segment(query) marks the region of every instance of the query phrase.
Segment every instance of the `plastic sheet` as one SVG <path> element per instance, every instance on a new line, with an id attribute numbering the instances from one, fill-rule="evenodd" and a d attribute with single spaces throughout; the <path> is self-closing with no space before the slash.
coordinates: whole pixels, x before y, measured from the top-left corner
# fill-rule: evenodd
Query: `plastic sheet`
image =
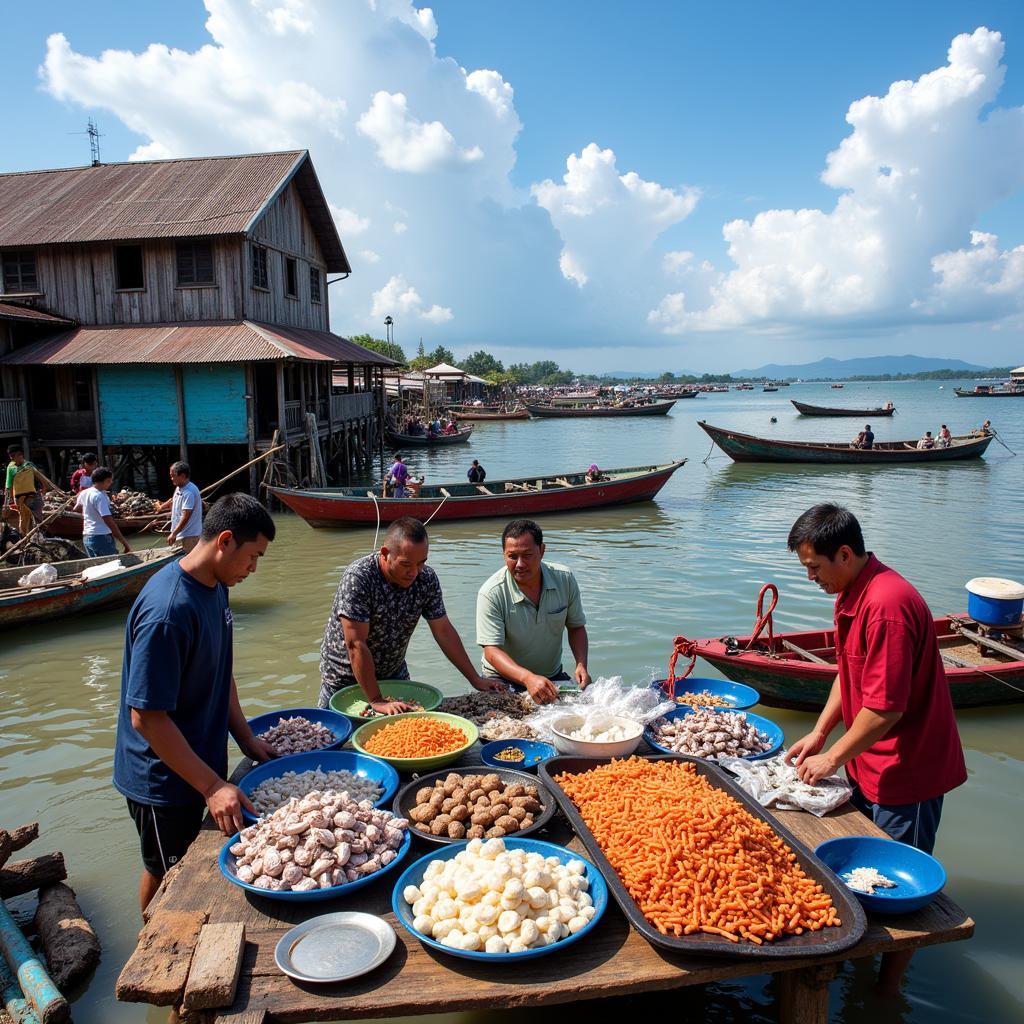
<path id="1" fill-rule="evenodd" d="M 553 704 L 541 706 L 524 720 L 542 739 L 551 742 L 554 737 L 552 723 L 569 714 L 583 718 L 586 723 L 593 723 L 595 727 L 613 717 L 621 717 L 645 725 L 677 707 L 674 701 L 663 699 L 663 695 L 647 685 L 626 687 L 621 676 L 598 678 L 576 696 L 559 700 Z"/>
<path id="2" fill-rule="evenodd" d="M 775 757 L 759 761 L 750 761 L 739 758 L 723 758 L 717 763 L 734 775 L 736 784 L 765 807 L 773 807 L 783 810 L 805 810 L 820 817 L 841 806 L 850 799 L 852 788 L 844 778 L 838 775 L 830 776 L 814 786 L 809 786 L 799 780 L 795 767 L 785 764 L 786 750 Z"/>
<path id="3" fill-rule="evenodd" d="M 54 582 L 58 577 L 58 571 L 55 566 L 48 563 L 43 563 L 35 567 L 25 575 L 19 578 L 18 582 L 19 586 L 30 588 L 46 586 Z"/>

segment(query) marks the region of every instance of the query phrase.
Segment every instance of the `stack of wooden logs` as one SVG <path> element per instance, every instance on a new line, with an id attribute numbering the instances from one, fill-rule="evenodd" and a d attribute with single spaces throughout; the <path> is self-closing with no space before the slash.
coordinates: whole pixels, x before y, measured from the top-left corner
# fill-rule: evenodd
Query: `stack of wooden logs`
<path id="1" fill-rule="evenodd" d="M 36 840 L 40 834 L 37 822 L 10 831 L 0 828 L 0 948 L 4 954 L 0 966 L 0 1005 L 17 1024 L 59 1024 L 70 1019 L 70 1005 L 61 993 L 75 987 L 91 973 L 100 959 L 100 945 L 96 935 L 81 911 L 73 890 L 63 882 L 67 876 L 62 853 L 56 852 L 29 859 L 9 862 L 10 855 Z M 2 901 L 24 895 L 38 889 L 38 902 L 32 922 L 45 959 L 45 966 Z"/>

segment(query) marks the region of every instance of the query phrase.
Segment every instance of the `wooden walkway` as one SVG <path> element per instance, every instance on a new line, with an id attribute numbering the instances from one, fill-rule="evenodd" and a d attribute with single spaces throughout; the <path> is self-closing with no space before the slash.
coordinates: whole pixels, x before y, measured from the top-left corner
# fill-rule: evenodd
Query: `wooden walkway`
<path id="1" fill-rule="evenodd" d="M 235 1002 L 229 1007 L 188 1016 L 189 1021 L 258 1024 L 391 1017 L 472 1010 L 543 1006 L 609 996 L 620 996 L 781 972 L 779 1018 L 787 1024 L 827 1024 L 829 985 L 841 961 L 969 938 L 975 923 L 949 898 L 941 894 L 928 908 L 912 914 L 886 918 L 869 914 L 865 939 L 846 954 L 812 960 L 728 960 L 678 956 L 653 947 L 631 929 L 614 900 L 588 939 L 553 955 L 504 967 L 483 965 L 431 952 L 408 934 L 391 913 L 390 900 L 397 873 L 348 897 L 322 903 L 289 903 L 251 897 L 219 876 L 216 859 L 225 840 L 209 820 L 184 859 L 169 873 L 146 914 L 150 929 L 167 930 L 143 971 L 126 971 L 118 983 L 118 998 L 178 1006 L 200 922 L 243 922 L 246 940 Z M 286 930 L 311 917 L 339 910 L 365 911 L 385 918 L 396 928 L 397 946 L 385 964 L 369 974 L 342 984 L 316 985 L 295 983 L 280 973 L 273 960 L 276 943 Z M 810 848 L 827 839 L 842 835 L 883 834 L 855 810 L 847 808 L 821 819 L 805 812 L 777 812 L 777 817 Z M 557 815 L 539 837 L 585 852 L 563 818 Z M 424 844 L 414 843 L 406 864 L 428 851 Z M 472 751 L 456 767 L 479 767 Z M 235 774 L 236 781 L 251 764 L 245 762 Z"/>

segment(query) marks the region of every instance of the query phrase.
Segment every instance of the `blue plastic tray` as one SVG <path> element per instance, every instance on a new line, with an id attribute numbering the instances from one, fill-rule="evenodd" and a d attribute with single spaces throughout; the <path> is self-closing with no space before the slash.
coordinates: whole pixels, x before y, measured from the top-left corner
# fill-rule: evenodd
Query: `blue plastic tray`
<path id="1" fill-rule="evenodd" d="M 492 954 L 481 951 L 456 950 L 414 930 L 412 908 L 401 895 L 408 885 L 421 885 L 428 864 L 436 860 L 450 860 L 467 847 L 465 842 L 453 844 L 425 855 L 407 868 L 395 883 L 392 899 L 392 908 L 400 924 L 415 938 L 425 945 L 440 952 L 466 959 L 491 963 L 513 963 L 557 952 L 586 936 L 603 916 L 608 903 L 608 887 L 602 875 L 588 859 L 561 846 L 540 840 L 511 838 L 504 839 L 506 849 L 518 849 L 539 853 L 545 857 L 556 856 L 564 864 L 573 859 L 582 861 L 586 866 L 585 876 L 590 884 L 589 892 L 595 909 L 595 915 L 587 925 L 578 932 L 555 943 L 517 953 Z"/>
<path id="2" fill-rule="evenodd" d="M 843 875 L 856 867 L 871 867 L 898 884 L 892 889 L 877 889 L 872 895 L 849 889 L 867 909 L 880 913 L 893 914 L 907 913 L 926 907 L 944 887 L 947 873 L 936 858 L 907 844 L 876 836 L 851 836 L 836 838 L 820 844 L 815 851 L 816 856 L 834 871 L 844 885 Z"/>
<path id="3" fill-rule="evenodd" d="M 783 730 L 771 720 L 744 710 L 749 724 L 753 725 L 758 731 L 767 735 L 772 744 L 769 749 L 759 754 L 748 755 L 743 759 L 752 760 L 766 759 L 773 756 L 781 750 L 785 741 Z M 650 746 L 662 753 L 674 754 L 679 753 L 656 742 L 649 726 L 644 731 L 644 738 Z M 681 706 L 662 717 L 673 719 L 694 713 L 695 709 L 688 706 Z M 735 714 L 740 712 L 722 708 L 709 709 L 729 714 Z"/>
<path id="4" fill-rule="evenodd" d="M 676 697 L 685 693 L 699 693 L 706 691 L 730 702 L 730 708 L 713 708 L 713 710 L 745 710 L 758 704 L 760 700 L 760 693 L 755 689 L 744 684 L 712 678 L 689 677 L 684 679 L 677 679 L 674 684 L 673 693 Z M 666 680 L 655 680 L 650 686 L 663 692 Z"/>
<path id="5" fill-rule="evenodd" d="M 353 731 L 352 723 L 344 715 L 328 709 L 312 708 L 298 708 L 280 711 L 270 712 L 249 719 L 248 723 L 254 734 L 258 735 L 276 726 L 281 719 L 300 716 L 312 722 L 318 723 L 331 730 L 335 736 L 335 742 L 318 750 L 338 750 L 343 746 Z"/>
<path id="6" fill-rule="evenodd" d="M 320 768 L 326 771 L 345 771 L 376 782 L 384 787 L 384 791 L 375 803 L 375 807 L 384 807 L 398 790 L 399 774 L 387 763 L 370 755 L 348 750 L 320 750 L 301 754 L 291 755 L 263 763 L 250 770 L 238 783 L 240 789 L 250 799 L 254 789 L 266 780 L 278 777 L 289 771 L 304 772 Z M 242 810 L 246 822 L 253 822 L 258 819 L 249 812 Z"/>
<path id="7" fill-rule="evenodd" d="M 396 859 L 381 870 L 352 882 L 306 892 L 278 891 L 263 889 L 239 880 L 235 872 L 235 858 L 230 853 L 230 846 L 239 841 L 238 832 L 224 844 L 218 859 L 218 865 L 223 876 L 231 883 L 254 895 L 287 902 L 314 902 L 345 897 L 351 893 L 364 888 L 391 872 L 400 865 L 411 847 L 411 837 L 407 829 L 402 843 L 396 852 Z"/>
<path id="8" fill-rule="evenodd" d="M 489 767 L 497 769 L 509 769 L 524 771 L 536 770 L 537 765 L 548 758 L 556 756 L 557 751 L 554 746 L 545 742 L 536 740 L 516 739 L 512 740 L 498 740 L 485 743 L 481 748 L 480 754 L 482 762 Z M 494 755 L 509 747 L 516 747 L 524 752 L 524 759 L 516 762 L 495 760 Z"/>

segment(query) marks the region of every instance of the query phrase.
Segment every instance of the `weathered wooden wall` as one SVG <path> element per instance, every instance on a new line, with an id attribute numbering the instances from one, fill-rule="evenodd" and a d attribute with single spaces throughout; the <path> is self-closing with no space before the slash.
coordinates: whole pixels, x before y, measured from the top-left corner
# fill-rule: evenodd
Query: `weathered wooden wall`
<path id="1" fill-rule="evenodd" d="M 328 330 L 329 316 L 326 275 L 322 251 L 295 185 L 290 183 L 251 230 L 254 240 L 268 249 L 268 290 L 252 287 L 250 256 L 247 244 L 245 253 L 246 279 L 245 317 L 256 321 Z M 297 259 L 298 298 L 285 296 L 285 256 Z M 321 279 L 321 302 L 313 302 L 310 293 L 310 266 L 319 267 Z"/>
<path id="2" fill-rule="evenodd" d="M 50 311 L 85 324 L 127 324 L 234 319 L 243 317 L 243 244 L 240 238 L 214 237 L 211 241 L 214 265 L 214 285 L 177 286 L 175 240 L 156 239 L 143 241 L 144 289 L 120 291 L 115 288 L 114 245 L 109 243 L 81 244 L 36 248 L 36 265 L 43 305 Z"/>
<path id="3" fill-rule="evenodd" d="M 244 443 L 248 440 L 245 375 L 244 364 L 183 365 L 182 373 L 187 443 Z"/>

